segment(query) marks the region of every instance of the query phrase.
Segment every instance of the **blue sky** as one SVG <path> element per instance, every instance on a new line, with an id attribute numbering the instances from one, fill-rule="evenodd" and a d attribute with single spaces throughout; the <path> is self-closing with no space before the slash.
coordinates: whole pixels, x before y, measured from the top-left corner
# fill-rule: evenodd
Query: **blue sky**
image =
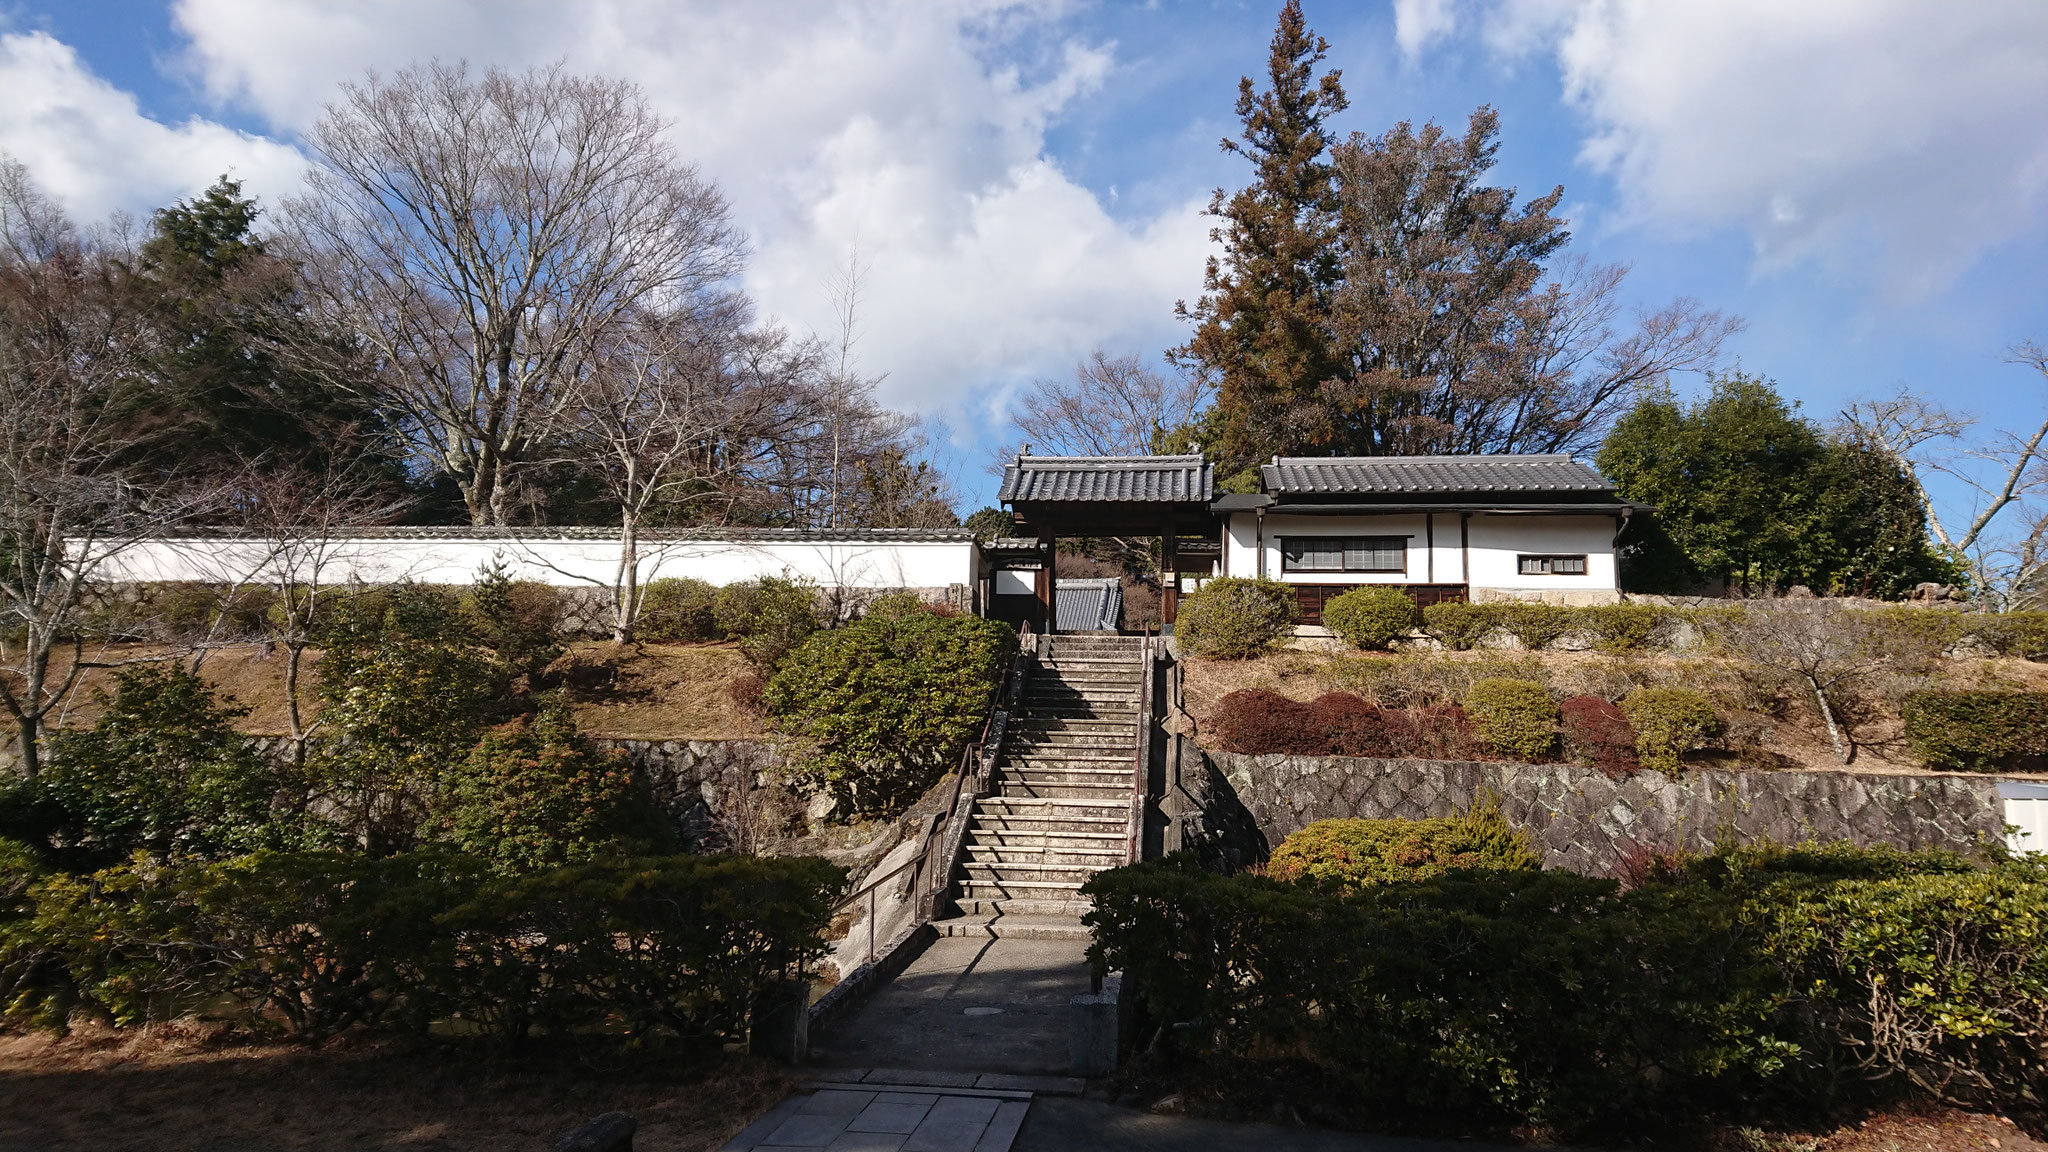
<path id="1" fill-rule="evenodd" d="M 82 219 L 147 211 L 232 169 L 265 199 L 289 193 L 304 162 L 296 142 L 340 83 L 430 57 L 519 66 L 556 59 L 638 80 L 672 122 L 675 144 L 726 190 L 754 243 L 748 285 L 767 311 L 800 332 L 828 325 L 827 283 L 856 250 L 870 268 L 860 355 L 890 401 L 946 422 L 949 465 L 968 509 L 993 495 L 984 467 L 1016 390 L 1099 347 L 1154 355 L 1183 337 L 1171 304 L 1199 292 L 1208 190 L 1242 182 L 1242 163 L 1220 153 L 1239 76 L 1262 68 L 1278 2 L 1113 4 L 731 2 L 651 4 L 625 0 L 176 0 L 0 1 L 0 143 Z M 1912 387 L 1984 417 L 1986 428 L 2036 426 L 2048 408 L 2048 387 L 2035 373 L 2000 362 L 2005 347 L 2048 331 L 2048 3 L 1844 0 L 1599 3 L 1592 0 L 1417 0 L 1348 4 L 1308 0 L 1309 22 L 1329 40 L 1353 102 L 1338 128 L 1377 134 L 1398 120 L 1459 122 L 1481 102 L 1502 112 L 1500 181 L 1533 196 L 1563 183 L 1577 252 L 1632 265 L 1629 299 L 1649 309 L 1686 295 L 1749 320 L 1729 350 L 1744 369 L 1772 377 L 1813 416 L 1827 418 L 1852 397 Z"/>

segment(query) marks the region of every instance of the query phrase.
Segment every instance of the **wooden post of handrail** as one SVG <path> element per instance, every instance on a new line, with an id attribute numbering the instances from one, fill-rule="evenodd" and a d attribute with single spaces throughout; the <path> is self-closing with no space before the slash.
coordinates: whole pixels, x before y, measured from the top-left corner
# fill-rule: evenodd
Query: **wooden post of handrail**
<path id="1" fill-rule="evenodd" d="M 1141 859 L 1143 850 L 1145 804 L 1148 791 L 1152 721 L 1153 639 L 1148 625 L 1140 652 L 1141 687 L 1137 711 L 1137 739 L 1134 757 L 1131 806 L 1127 831 L 1126 864 L 1135 863 Z"/>

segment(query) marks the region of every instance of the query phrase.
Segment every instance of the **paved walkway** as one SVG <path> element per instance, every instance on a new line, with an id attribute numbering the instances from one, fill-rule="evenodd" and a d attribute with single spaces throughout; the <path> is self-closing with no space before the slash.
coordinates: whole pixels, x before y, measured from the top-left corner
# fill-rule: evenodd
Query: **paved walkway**
<path id="1" fill-rule="evenodd" d="M 1009 1152 L 1031 1102 L 1030 1092 L 959 1088 L 869 1087 L 862 1085 L 820 1088 L 790 1097 L 724 1146 L 720 1152 Z"/>
<path id="2" fill-rule="evenodd" d="M 814 1064 L 821 1068 L 907 1068 L 1031 1074 L 1063 1074 L 1069 1065 L 1068 1015 L 1070 998 L 1091 991 L 1083 941 L 948 936 L 935 941 L 902 974 L 875 991 L 857 1013 L 814 1040 Z"/>
<path id="3" fill-rule="evenodd" d="M 1014 1152 L 1066 1152 L 1077 1148 L 1095 1152 L 1528 1152 L 1527 1148 L 1516 1149 L 1467 1141 L 1441 1141 L 1386 1137 L 1254 1123 L 1236 1123 L 1143 1112 L 1098 1101 L 1040 1096 L 1033 1100 L 1021 1130 L 1011 1147 Z"/>

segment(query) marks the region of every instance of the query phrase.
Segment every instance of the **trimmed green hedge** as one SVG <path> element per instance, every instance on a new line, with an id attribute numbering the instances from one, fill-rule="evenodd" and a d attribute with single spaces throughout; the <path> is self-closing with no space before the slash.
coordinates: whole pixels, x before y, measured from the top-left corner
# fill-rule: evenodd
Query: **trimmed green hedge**
<path id="1" fill-rule="evenodd" d="M 1975 771 L 2018 768 L 2048 757 L 2048 693 L 2008 691 L 1921 690 L 1907 694 L 1902 711 L 1905 738 L 1922 758 L 1933 768 Z"/>
<path id="2" fill-rule="evenodd" d="M 1222 659 L 1250 659 L 1266 654 L 1289 635 L 1300 611 L 1294 588 L 1280 581 L 1263 578 L 1220 577 L 1210 580 L 1179 603 L 1176 625 L 1176 642 L 1182 651 L 1200 657 Z"/>
<path id="3" fill-rule="evenodd" d="M 2031 861 L 1978 870 L 1956 856 L 1828 848 L 1732 850 L 1623 891 L 1615 882 L 1558 872 L 1497 871 L 1339 889 L 1250 875 L 1218 876 L 1183 858 L 1104 871 L 1088 883 L 1097 971 L 1122 970 L 1165 1046 L 1206 1059 L 1206 1084 L 1242 1084 L 1248 1099 L 1293 1091 L 1337 1115 L 1397 1117 L 1615 1143 L 1702 1131 L 1719 1122 L 1797 1124 L 1846 1107 L 1932 1099 L 1931 1085 L 1966 1106 L 2026 1109 L 2048 1091 L 2048 1073 L 2036 1046 L 2048 1023 L 2048 877 Z"/>
<path id="4" fill-rule="evenodd" d="M 1321 616 L 1324 625 L 1346 642 L 1360 649 L 1386 649 L 1395 641 L 1407 635 L 1415 625 L 1416 607 L 1414 600 L 1401 588 L 1391 585 L 1363 585 L 1332 598 L 1324 605 Z"/>
<path id="5" fill-rule="evenodd" d="M 651 582 L 643 589 L 636 635 L 642 639 L 655 642 L 705 642 L 722 638 L 715 609 L 719 589 L 705 581 L 692 578 L 661 578 Z"/>
<path id="6" fill-rule="evenodd" d="M 1479 870 L 1534 870 L 1542 864 L 1527 834 L 1511 827 L 1495 806 L 1487 805 L 1463 815 L 1417 821 L 1394 819 L 1336 819 L 1316 821 L 1287 837 L 1271 854 L 1265 874 L 1279 880 L 1328 882 L 1348 887 L 1423 880 L 1453 872 Z"/>
<path id="7" fill-rule="evenodd" d="M 422 1032 L 439 1019 L 466 1021 L 502 1045 L 535 1035 L 642 1046 L 677 1043 L 708 1050 L 745 1037 L 769 985 L 814 962 L 846 871 L 817 858 L 671 856 L 593 862 L 516 877 L 494 877 L 466 858 L 434 855 L 370 858 L 337 852 L 263 853 L 218 863 L 118 867 L 83 876 L 51 874 L 27 886 L 27 912 L 0 922 L 0 997 L 10 1018 L 59 1030 L 79 1011 L 126 1025 L 239 1003 L 249 1018 L 312 1040 L 360 1026 Z"/>
<path id="8" fill-rule="evenodd" d="M 1477 681 L 1466 694 L 1462 705 L 1473 720 L 1476 733 L 1502 756 L 1528 763 L 1549 762 L 1556 750 L 1560 719 L 1559 707 L 1542 684 L 1529 680 L 1495 677 Z"/>
<path id="9" fill-rule="evenodd" d="M 1423 609 L 1423 627 L 1426 634 L 1447 648 L 1461 651 L 1473 648 L 1504 623 L 1506 605 L 1458 603 L 1439 603 Z"/>
<path id="10" fill-rule="evenodd" d="M 1682 771 L 1682 757 L 1687 752 L 1704 747 L 1723 730 L 1723 724 L 1710 699 L 1703 693 L 1683 687 L 1639 688 L 1622 700 L 1620 707 L 1636 734 L 1636 749 L 1642 767 L 1669 773 Z"/>

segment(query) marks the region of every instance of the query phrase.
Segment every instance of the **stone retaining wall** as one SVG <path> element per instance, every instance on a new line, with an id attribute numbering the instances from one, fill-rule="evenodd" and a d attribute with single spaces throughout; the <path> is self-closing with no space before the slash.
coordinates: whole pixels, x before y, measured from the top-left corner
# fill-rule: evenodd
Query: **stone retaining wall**
<path id="1" fill-rule="evenodd" d="M 601 745 L 626 752 L 638 770 L 646 776 L 657 803 L 670 816 L 689 850 L 699 850 L 724 821 L 748 819 L 749 798 L 769 785 L 768 775 L 785 763 L 781 747 L 771 742 L 751 740 L 663 740 L 599 739 Z"/>
<path id="2" fill-rule="evenodd" d="M 1812 771 L 1692 771 L 1674 777 L 1648 770 L 1622 781 L 1580 766 L 1234 754 L 1184 746 L 1179 802 L 1170 813 L 1180 842 L 1231 864 L 1253 863 L 1288 835 L 1315 820 L 1344 817 L 1417 819 L 1463 812 L 1484 795 L 1496 796 L 1508 820 L 1532 834 L 1548 866 L 1604 876 L 1629 853 L 1642 848 L 1706 850 L 1721 842 L 1847 840 L 1860 845 L 1889 844 L 1906 849 L 1943 848 L 1966 850 L 2003 839 L 2005 815 L 1995 779 L 1973 777 Z"/>

